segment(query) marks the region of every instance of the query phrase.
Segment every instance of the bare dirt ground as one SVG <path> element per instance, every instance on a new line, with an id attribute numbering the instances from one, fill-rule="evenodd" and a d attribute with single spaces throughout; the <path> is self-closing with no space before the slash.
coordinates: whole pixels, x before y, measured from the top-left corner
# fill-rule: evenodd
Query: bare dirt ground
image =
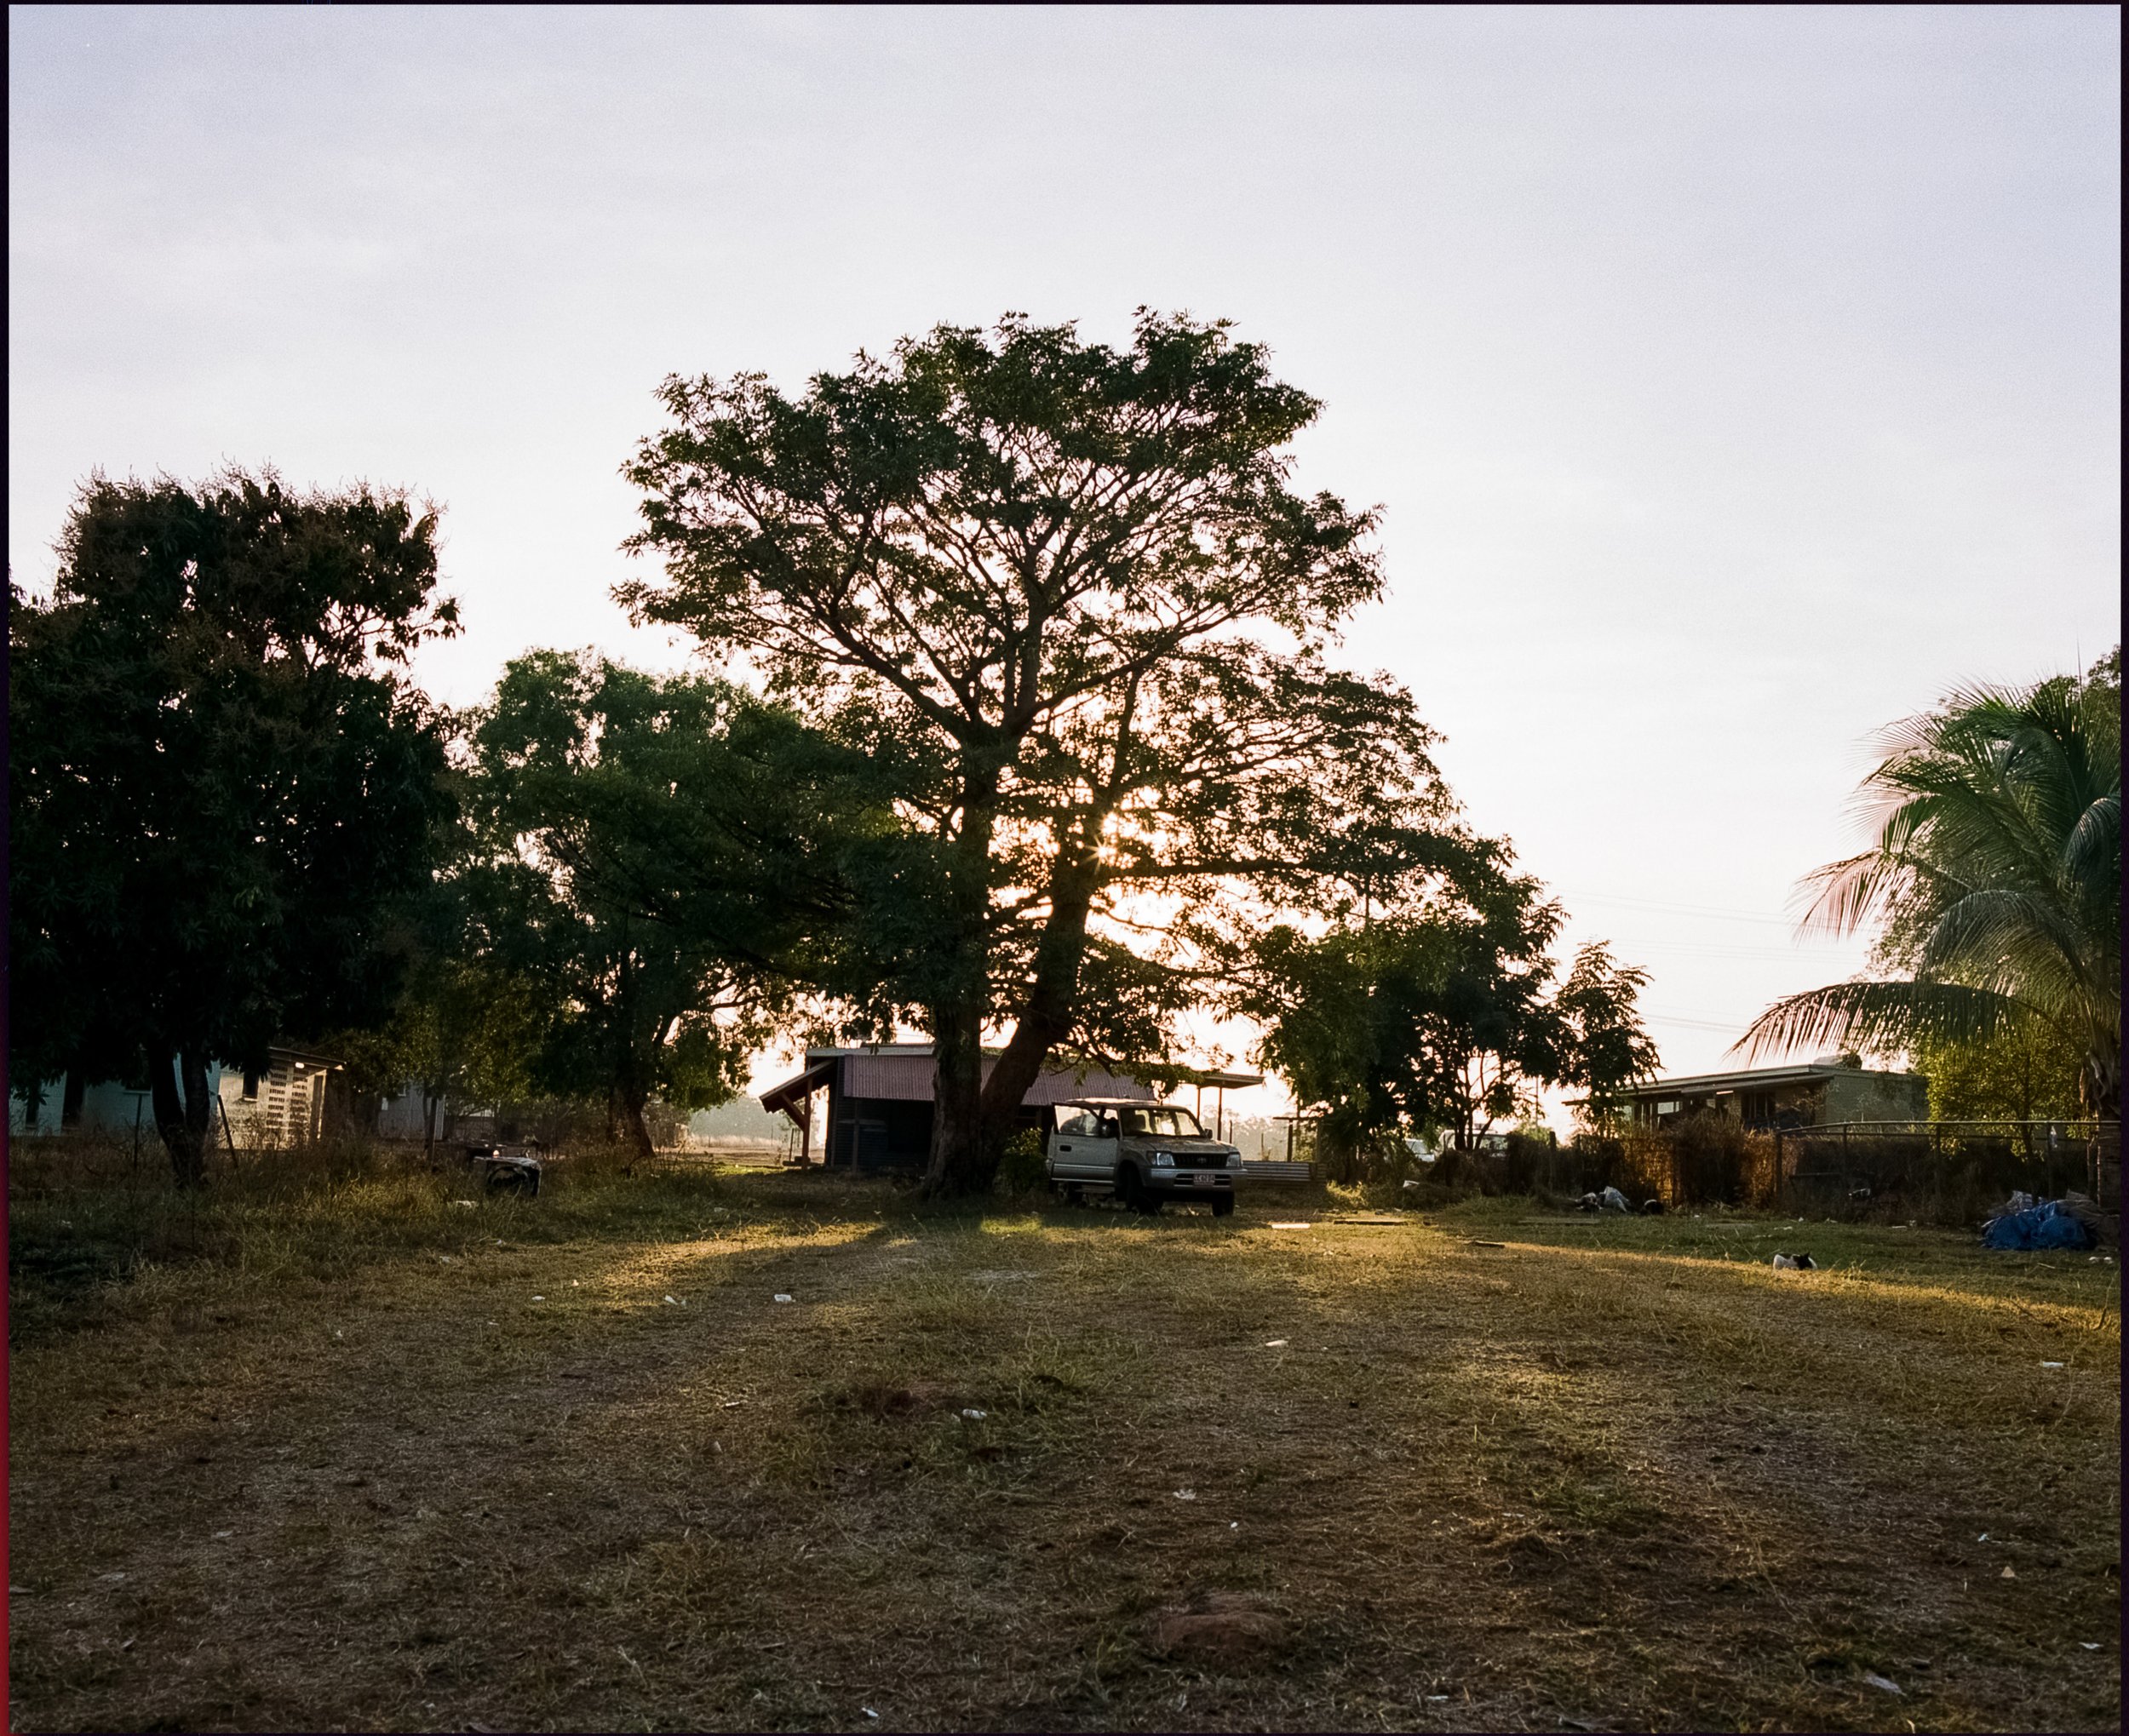
<path id="1" fill-rule="evenodd" d="M 1417 1218 L 1327 1200 L 1143 1222 L 1099 1211 L 926 1216 L 885 1189 L 699 1169 L 651 1177 L 560 1180 L 539 1200 L 453 1203 L 463 1183 L 366 1178 L 247 1205 L 118 1280 L 66 1253 L 82 1206 L 26 1182 L 13 1195 L 9 1605 L 13 1728 L 2118 1728 L 2120 1722 L 2119 1268 L 2082 1255 L 1987 1256 L 1953 1235 L 1720 1217 L 1589 1222 L 1497 1200 Z M 1801 1244 L 1829 1269 L 1776 1274 L 1768 1256 Z"/>

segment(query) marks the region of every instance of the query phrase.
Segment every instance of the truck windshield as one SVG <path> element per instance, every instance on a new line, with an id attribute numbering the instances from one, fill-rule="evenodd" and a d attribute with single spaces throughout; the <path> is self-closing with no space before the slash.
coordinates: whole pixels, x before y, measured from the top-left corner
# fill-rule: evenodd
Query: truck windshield
<path id="1" fill-rule="evenodd" d="M 1190 1110 L 1164 1107 L 1143 1109 L 1131 1109 L 1122 1111 L 1122 1116 L 1124 1130 L 1128 1135 L 1141 1137 L 1196 1138 L 1203 1137 L 1199 1123 Z"/>

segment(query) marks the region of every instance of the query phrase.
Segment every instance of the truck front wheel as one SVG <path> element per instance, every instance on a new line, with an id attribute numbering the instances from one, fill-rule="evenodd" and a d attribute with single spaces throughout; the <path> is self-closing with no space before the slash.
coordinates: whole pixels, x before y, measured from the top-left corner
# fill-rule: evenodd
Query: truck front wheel
<path id="1" fill-rule="evenodd" d="M 1124 1205 L 1141 1214 L 1150 1216 L 1158 1214 L 1162 1200 L 1144 1185 L 1138 1170 L 1133 1166 L 1127 1165 L 1117 1172 L 1116 1193 Z"/>

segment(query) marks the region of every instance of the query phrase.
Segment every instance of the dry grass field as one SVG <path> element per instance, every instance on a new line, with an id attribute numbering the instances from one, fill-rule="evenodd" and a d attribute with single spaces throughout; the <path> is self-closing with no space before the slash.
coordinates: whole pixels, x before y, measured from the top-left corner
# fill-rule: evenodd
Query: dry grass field
<path id="1" fill-rule="evenodd" d="M 10 1709 L 13 1728 L 1653 1728 L 2112 1729 L 2120 1726 L 2119 1268 L 2080 1255 L 1986 1256 L 1960 1235 L 1730 1217 L 1581 1221 L 1507 1200 L 1409 1217 L 1329 1197 L 1248 1205 L 1231 1220 L 1057 1209 L 926 1213 L 890 1189 L 780 1174 L 558 1172 L 538 1200 L 477 1200 L 463 1181 L 346 1162 L 226 1179 L 195 1209 L 149 1183 L 86 1182 L 19 1151 L 11 1179 Z M 1776 1274 L 1769 1254 L 1801 1244 L 1827 1269 Z"/>

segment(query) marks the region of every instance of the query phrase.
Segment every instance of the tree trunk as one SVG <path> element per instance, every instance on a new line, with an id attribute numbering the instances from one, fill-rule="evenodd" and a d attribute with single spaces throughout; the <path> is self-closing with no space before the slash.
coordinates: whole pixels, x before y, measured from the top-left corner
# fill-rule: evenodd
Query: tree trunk
<path id="1" fill-rule="evenodd" d="M 2113 1054 L 2094 1054 L 2088 1056 L 2080 1082 L 2088 1112 L 2097 1119 L 2118 1122 L 2120 1119 L 2120 1057 Z"/>
<path id="2" fill-rule="evenodd" d="M 1033 980 L 1010 1040 L 982 1091 L 980 1145 L 986 1164 L 986 1186 L 1016 1126 L 1018 1113 L 1055 1046 L 1070 1034 L 1075 1014 L 1079 972 L 1085 950 L 1093 887 L 1087 864 L 1075 862 L 1060 864 L 1053 881 L 1052 910 L 1036 952 Z"/>
<path id="3" fill-rule="evenodd" d="M 88 1080 L 84 1069 L 77 1062 L 67 1071 L 63 1086 L 60 1124 L 62 1129 L 71 1129 L 79 1125 Z"/>
<path id="4" fill-rule="evenodd" d="M 189 1053 L 181 1055 L 168 1046 L 152 1046 L 149 1054 L 151 1106 L 157 1128 L 170 1156 L 176 1183 L 181 1189 L 195 1188 L 203 1183 L 209 1112 L 204 1064 Z M 185 1094 L 181 1097 L 178 1074 L 181 1067 Z"/>
<path id="5" fill-rule="evenodd" d="M 951 926 L 943 938 L 955 983 L 929 1008 L 935 1063 L 935 1092 L 932 1143 L 922 1191 L 927 1198 L 984 1192 L 995 1174 L 999 1152 L 985 1148 L 981 1033 L 989 999 L 988 919 L 990 912 L 990 846 L 995 827 L 1001 769 L 990 758 L 972 752 L 963 768 L 960 830 L 947 864 Z"/>
<path id="6" fill-rule="evenodd" d="M 643 1112 L 648 1093 L 631 1084 L 617 1089 L 613 1094 L 615 1113 L 617 1116 L 620 1141 L 629 1146 L 641 1160 L 648 1160 L 655 1155 L 655 1149 Z"/>
<path id="7" fill-rule="evenodd" d="M 933 1009 L 931 1017 L 935 1065 L 934 1111 L 931 1147 L 923 1190 L 926 1196 L 937 1197 L 978 1194 L 988 1189 L 996 1171 L 996 1155 L 985 1153 L 983 1123 L 983 1086 L 979 1012 L 965 1000 L 952 1006 Z"/>

